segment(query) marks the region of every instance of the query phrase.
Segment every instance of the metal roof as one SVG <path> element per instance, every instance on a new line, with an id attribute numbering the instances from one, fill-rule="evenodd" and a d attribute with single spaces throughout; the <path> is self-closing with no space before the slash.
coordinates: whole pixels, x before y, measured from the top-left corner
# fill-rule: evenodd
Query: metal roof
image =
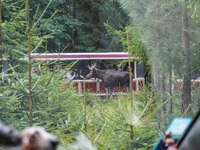
<path id="1" fill-rule="evenodd" d="M 32 53 L 31 56 L 36 60 L 59 60 L 57 59 L 64 60 L 92 60 L 99 59 L 97 60 L 104 59 L 119 59 L 123 60 L 124 59 L 128 59 L 128 53 L 122 52 L 109 52 L 107 53 Z M 134 59 L 137 59 L 136 55 L 131 55 L 130 57 Z"/>

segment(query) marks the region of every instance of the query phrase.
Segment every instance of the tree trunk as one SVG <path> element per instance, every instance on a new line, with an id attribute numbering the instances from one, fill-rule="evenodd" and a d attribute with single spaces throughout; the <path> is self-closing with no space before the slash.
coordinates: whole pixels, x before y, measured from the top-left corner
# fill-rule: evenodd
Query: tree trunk
<path id="1" fill-rule="evenodd" d="M 160 15 L 159 17 L 160 11 L 160 2 L 157 0 L 156 1 L 156 21 L 155 19 L 156 25 L 156 50 L 158 55 L 156 56 L 160 57 L 160 56 L 162 52 L 161 53 L 160 38 Z M 158 89 L 160 91 L 162 88 L 163 79 L 161 78 L 163 77 L 161 71 L 162 65 L 162 61 L 158 61 L 160 62 L 156 64 L 154 63 L 155 64 L 154 67 L 155 72 L 156 72 L 155 76 L 156 80 L 154 81 L 156 89 Z M 155 58 L 158 59 L 160 58 Z"/>
<path id="2" fill-rule="evenodd" d="M 159 101 L 163 99 L 164 95 L 163 96 L 163 91 L 164 87 L 163 87 L 165 82 L 163 77 L 164 77 L 162 73 L 162 67 L 163 65 L 161 60 L 159 59 L 162 57 L 160 57 L 162 53 L 161 49 L 160 40 L 160 27 L 161 29 L 160 22 L 160 5 L 161 5 L 159 0 L 155 0 L 156 8 L 156 16 L 155 20 L 156 34 L 156 52 L 157 56 L 153 56 L 157 58 L 155 58 L 155 62 L 153 62 L 153 65 L 154 83 L 155 93 L 157 98 L 156 101 Z M 161 114 L 165 112 L 165 106 L 163 106 L 162 110 L 159 110 L 156 115 L 157 121 L 159 123 L 158 126 L 160 129 L 160 124 L 163 120 Z"/>
<path id="3" fill-rule="evenodd" d="M 77 30 L 73 30 L 72 29 L 71 34 L 73 40 L 71 49 L 73 53 L 74 52 L 75 52 L 76 47 L 75 49 L 76 45 L 76 44 L 78 40 L 78 31 Z M 76 18 L 76 13 L 78 12 L 76 12 L 78 5 L 77 7 L 77 2 L 75 0 L 71 0 L 71 16 L 74 18 Z"/>
<path id="4" fill-rule="evenodd" d="M 135 150 L 134 149 L 133 136 L 134 136 L 133 129 L 133 125 L 130 125 L 130 133 L 131 145 L 131 150 Z"/>
<path id="5" fill-rule="evenodd" d="M 29 8 L 29 0 L 27 0 L 26 5 L 27 19 L 28 25 L 27 23 L 28 38 L 28 57 L 29 61 L 27 62 L 29 62 L 28 67 L 28 72 L 29 86 L 29 90 L 28 94 L 29 98 L 29 125 L 32 126 L 32 120 L 33 122 L 32 117 L 32 92 L 31 88 L 32 90 L 32 84 L 31 86 L 32 82 L 31 73 L 32 73 L 31 71 L 32 67 L 31 62 L 31 36 L 30 23 Z"/>
<path id="6" fill-rule="evenodd" d="M 173 110 L 172 99 L 172 64 L 168 64 L 170 65 L 169 68 L 169 91 L 170 101 L 169 114 L 172 114 Z"/>
<path id="7" fill-rule="evenodd" d="M 74 16 L 74 9 L 75 5 L 74 7 L 75 3 L 74 5 L 74 0 L 71 0 L 71 16 Z"/>
<path id="8" fill-rule="evenodd" d="M 166 92 L 165 94 L 166 89 L 165 86 L 166 88 L 165 81 L 166 78 L 164 74 L 162 74 L 161 77 L 161 88 L 160 86 L 161 92 L 161 97 L 165 102 L 166 98 Z M 167 109 L 166 110 L 166 105 L 164 104 L 162 108 L 162 113 L 165 114 Z M 167 121 L 165 119 L 164 117 L 164 121 Z"/>
<path id="9" fill-rule="evenodd" d="M 182 102 L 181 113 L 183 114 L 191 103 L 191 74 L 190 67 L 189 50 L 189 42 L 188 25 L 188 19 L 187 2 L 185 1 L 183 2 L 182 19 L 182 51 L 183 59 L 182 63 L 183 71 L 183 75 L 182 92 Z M 189 112 L 191 109 L 192 108 L 189 108 Z"/>

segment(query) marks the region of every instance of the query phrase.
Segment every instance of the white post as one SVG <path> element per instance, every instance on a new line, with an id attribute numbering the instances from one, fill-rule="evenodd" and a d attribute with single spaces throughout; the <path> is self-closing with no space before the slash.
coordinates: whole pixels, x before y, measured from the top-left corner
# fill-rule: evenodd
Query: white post
<path id="1" fill-rule="evenodd" d="M 100 85 L 99 80 L 94 82 L 96 82 L 96 92 L 97 94 L 100 93 Z"/>
<path id="2" fill-rule="evenodd" d="M 139 89 L 139 81 L 140 80 L 136 79 L 136 91 L 140 90 Z"/>
<path id="3" fill-rule="evenodd" d="M 134 63 L 134 76 L 136 80 L 137 77 L 137 69 L 136 60 Z"/>
<path id="4" fill-rule="evenodd" d="M 81 92 L 82 90 L 82 82 L 78 81 L 78 93 L 81 94 L 83 93 Z"/>

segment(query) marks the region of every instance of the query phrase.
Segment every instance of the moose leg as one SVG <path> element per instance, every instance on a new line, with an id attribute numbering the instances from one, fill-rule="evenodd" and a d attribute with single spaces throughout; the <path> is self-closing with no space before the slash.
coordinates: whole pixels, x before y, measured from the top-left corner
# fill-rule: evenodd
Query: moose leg
<path id="1" fill-rule="evenodd" d="M 126 88 L 128 94 L 130 92 L 130 88 L 128 86 Z"/>
<path id="2" fill-rule="evenodd" d="M 108 88 L 110 87 L 106 88 L 106 99 L 109 100 L 112 94 L 112 92 L 110 88 Z"/>
<path id="3" fill-rule="evenodd" d="M 105 88 L 106 92 L 106 97 L 107 101 L 109 98 L 108 94 L 109 96 L 109 92 L 108 88 Z"/>
<path id="4" fill-rule="evenodd" d="M 108 88 L 109 98 L 112 96 L 112 87 L 110 87 Z"/>
<path id="5" fill-rule="evenodd" d="M 130 92 L 130 88 L 128 84 L 126 87 L 127 93 L 127 95 L 129 95 L 131 91 Z"/>

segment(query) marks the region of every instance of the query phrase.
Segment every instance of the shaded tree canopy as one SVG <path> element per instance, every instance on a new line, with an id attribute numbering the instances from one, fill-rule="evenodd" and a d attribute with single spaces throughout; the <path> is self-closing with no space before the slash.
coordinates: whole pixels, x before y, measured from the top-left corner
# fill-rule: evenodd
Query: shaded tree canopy
<path id="1" fill-rule="evenodd" d="M 108 35 L 104 25 L 105 22 L 110 24 L 114 28 L 118 29 L 121 27 L 125 27 L 129 19 L 125 11 L 121 8 L 120 4 L 116 1 L 96 0 L 95 1 L 87 0 L 80 1 L 76 0 L 63 0 L 59 1 L 52 1 L 47 10 L 43 18 L 50 18 L 53 13 L 56 12 L 55 16 L 49 22 L 40 32 L 41 35 L 45 35 L 49 34 L 53 32 L 54 38 L 48 40 L 48 52 L 60 52 L 58 51 L 66 52 L 80 52 L 103 51 L 122 51 L 122 47 L 115 39 Z M 30 1 L 31 11 L 31 15 L 33 18 L 37 11 L 37 14 L 36 18 L 39 18 L 49 2 L 49 0 L 37 0 L 33 1 Z M 47 20 L 45 19 L 41 19 L 38 27 Z M 42 49 L 41 52 L 45 52 Z"/>

